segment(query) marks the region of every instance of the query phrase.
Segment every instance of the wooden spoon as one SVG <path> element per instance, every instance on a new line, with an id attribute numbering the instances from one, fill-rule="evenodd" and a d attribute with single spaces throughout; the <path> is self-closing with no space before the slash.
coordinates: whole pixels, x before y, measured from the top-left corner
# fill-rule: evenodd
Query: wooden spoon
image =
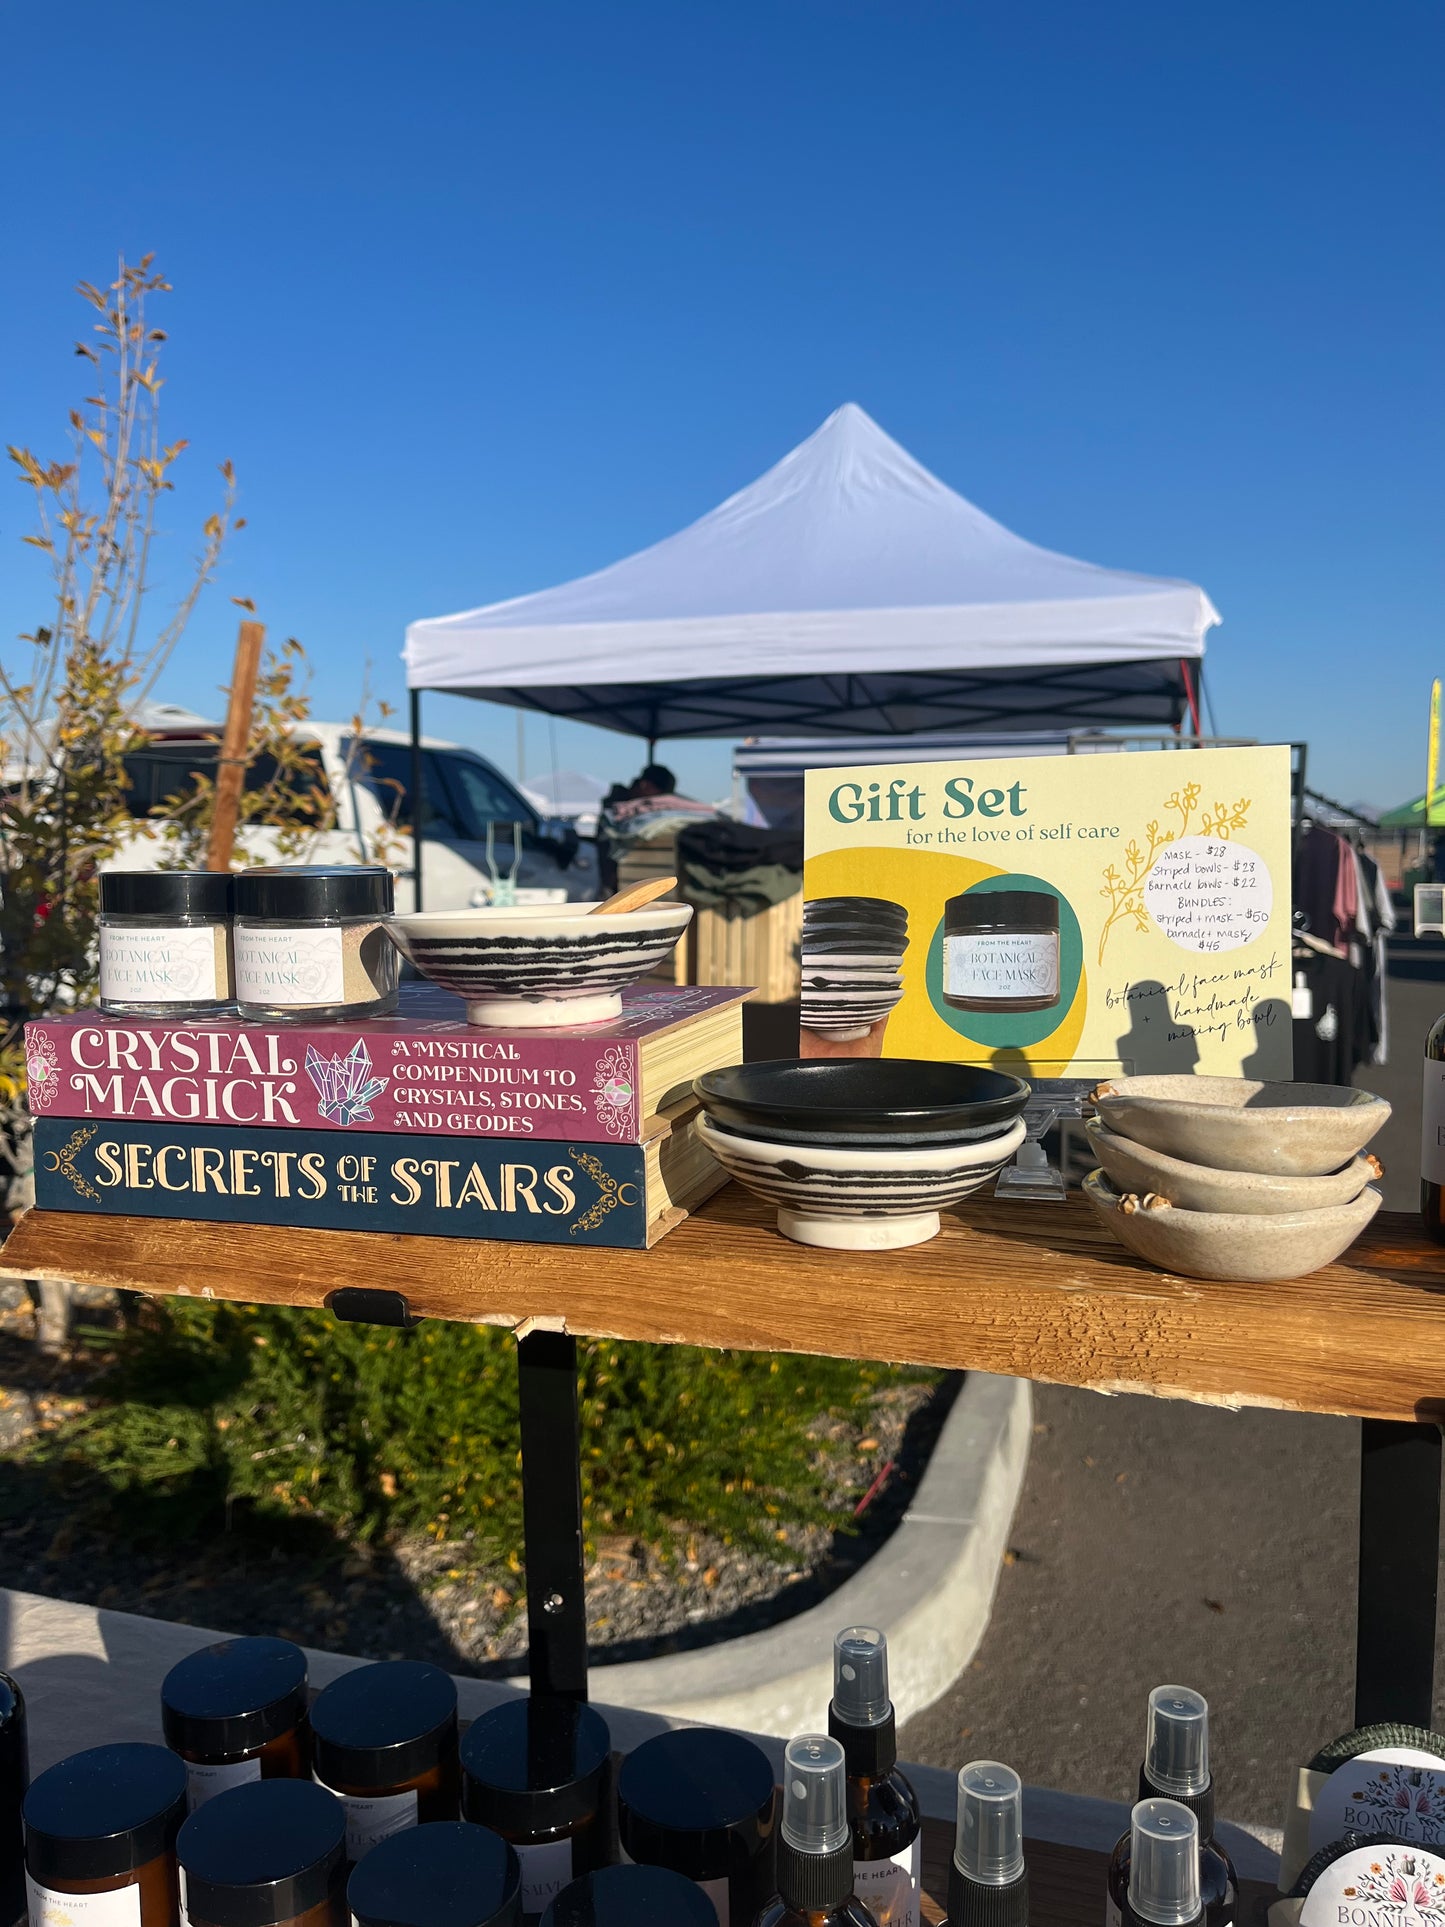
<path id="1" fill-rule="evenodd" d="M 593 916 L 626 913 L 640 908 L 676 888 L 677 879 L 674 875 L 643 880 L 619 891 L 595 906 L 588 914 Z"/>

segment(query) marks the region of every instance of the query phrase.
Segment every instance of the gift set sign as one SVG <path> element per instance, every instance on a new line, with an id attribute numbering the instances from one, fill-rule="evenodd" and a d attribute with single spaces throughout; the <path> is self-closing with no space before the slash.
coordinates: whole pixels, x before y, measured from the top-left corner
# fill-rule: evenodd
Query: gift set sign
<path id="1" fill-rule="evenodd" d="M 906 1056 L 1009 1064 L 1037 1077 L 1182 1070 L 1272 1078 L 1290 1075 L 1289 751 L 1269 747 L 1063 756 L 813 771 L 807 776 L 802 1055 Z"/>

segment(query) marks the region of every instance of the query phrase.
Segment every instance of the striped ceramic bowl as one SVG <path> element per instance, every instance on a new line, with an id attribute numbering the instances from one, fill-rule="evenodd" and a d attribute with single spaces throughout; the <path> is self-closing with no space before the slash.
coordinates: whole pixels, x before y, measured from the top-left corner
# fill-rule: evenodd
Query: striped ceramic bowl
<path id="1" fill-rule="evenodd" d="M 739 1135 L 703 1117 L 696 1129 L 729 1175 L 777 1207 L 778 1230 L 796 1242 L 838 1249 L 886 1249 L 922 1243 L 939 1233 L 941 1209 L 954 1206 L 989 1181 L 1012 1158 L 1026 1135 L 1022 1116 L 990 1138 L 942 1146 L 911 1146 L 894 1150 L 776 1143 Z"/>
<path id="2" fill-rule="evenodd" d="M 589 903 L 571 903 L 539 908 L 486 908 L 396 916 L 387 927 L 394 941 L 421 974 L 465 999 L 469 1024 L 501 1028 L 544 1028 L 605 1022 L 620 1014 L 622 989 L 649 973 L 670 954 L 694 914 L 691 905 L 657 901 L 637 911 L 591 917 Z"/>

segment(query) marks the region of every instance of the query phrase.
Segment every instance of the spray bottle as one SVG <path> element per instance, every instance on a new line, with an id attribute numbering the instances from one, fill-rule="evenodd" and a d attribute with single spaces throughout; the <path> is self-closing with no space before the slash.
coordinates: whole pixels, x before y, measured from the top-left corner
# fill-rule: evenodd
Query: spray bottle
<path id="1" fill-rule="evenodd" d="M 915 1791 L 896 1766 L 895 1714 L 889 1695 L 887 1643 L 882 1631 L 856 1625 L 840 1631 L 834 1642 L 834 1689 L 829 1711 L 829 1733 L 843 1745 L 846 1762 L 848 1817 L 852 1834 L 854 1891 L 876 1916 L 880 1927 L 921 1927 L 921 1821 Z"/>
<path id="2" fill-rule="evenodd" d="M 1029 1909 L 1027 1872 L 1023 1856 L 1022 1785 L 1019 1775 L 1005 1764 L 977 1760 L 959 1772 L 955 1844 L 949 1876 L 948 1921 L 951 1927 L 1027 1927 Z"/>
<path id="3" fill-rule="evenodd" d="M 1205 1917 L 1200 1886 L 1199 1826 L 1194 1814 L 1179 1801 L 1161 1798 L 1141 1800 L 1131 1812 L 1129 1878 L 1123 1906 L 1124 1927 L 1203 1927 Z"/>
<path id="4" fill-rule="evenodd" d="M 1214 1840 L 1214 1791 L 1210 1768 L 1207 1700 L 1191 1688 L 1170 1685 L 1157 1687 L 1149 1694 L 1144 1759 L 1140 1769 L 1139 1800 L 1158 1797 L 1185 1805 L 1197 1819 L 1200 1844 L 1200 1886 L 1208 1927 L 1230 1927 L 1236 1909 L 1237 1879 L 1229 1857 Z M 1130 1874 L 1132 1830 L 1122 1835 L 1113 1851 L 1107 1878 L 1106 1927 L 1120 1927 Z"/>
<path id="5" fill-rule="evenodd" d="M 835 1739 L 821 1735 L 797 1737 L 788 1743 L 784 1758 L 782 1819 L 777 1848 L 777 1895 L 757 1915 L 753 1927 L 879 1927 L 874 1914 L 853 1895 L 853 1846 L 847 1815 L 846 1770 L 843 1749 Z"/>

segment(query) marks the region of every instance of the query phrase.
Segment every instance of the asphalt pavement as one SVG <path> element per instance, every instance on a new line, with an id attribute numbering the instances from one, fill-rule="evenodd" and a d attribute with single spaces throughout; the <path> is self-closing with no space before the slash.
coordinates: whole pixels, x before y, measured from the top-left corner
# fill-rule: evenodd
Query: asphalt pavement
<path id="1" fill-rule="evenodd" d="M 1353 1420 L 1261 1411 L 1228 1412 L 1191 1404 L 1037 1385 L 1030 1461 L 989 1626 L 973 1663 L 944 1698 L 906 1724 L 899 1738 L 902 1757 L 952 1769 L 980 1756 L 1006 1760 L 1032 1784 L 1126 1800 L 1134 1794 L 1148 1689 L 1165 1681 L 1194 1685 L 1209 1697 L 1220 1811 L 1243 1823 L 1277 1827 L 1291 1770 L 1352 1723 L 1359 1426 Z M 1391 1063 L 1360 1071 L 1355 1082 L 1390 1098 L 1395 1113 L 1374 1147 L 1386 1165 L 1385 1200 L 1390 1209 L 1416 1209 L 1422 1050 L 1425 1032 L 1445 1008 L 1445 944 L 1397 945 L 1390 985 Z M 1445 1664 L 1437 1675 L 1436 1726 L 1445 1725 Z"/>

